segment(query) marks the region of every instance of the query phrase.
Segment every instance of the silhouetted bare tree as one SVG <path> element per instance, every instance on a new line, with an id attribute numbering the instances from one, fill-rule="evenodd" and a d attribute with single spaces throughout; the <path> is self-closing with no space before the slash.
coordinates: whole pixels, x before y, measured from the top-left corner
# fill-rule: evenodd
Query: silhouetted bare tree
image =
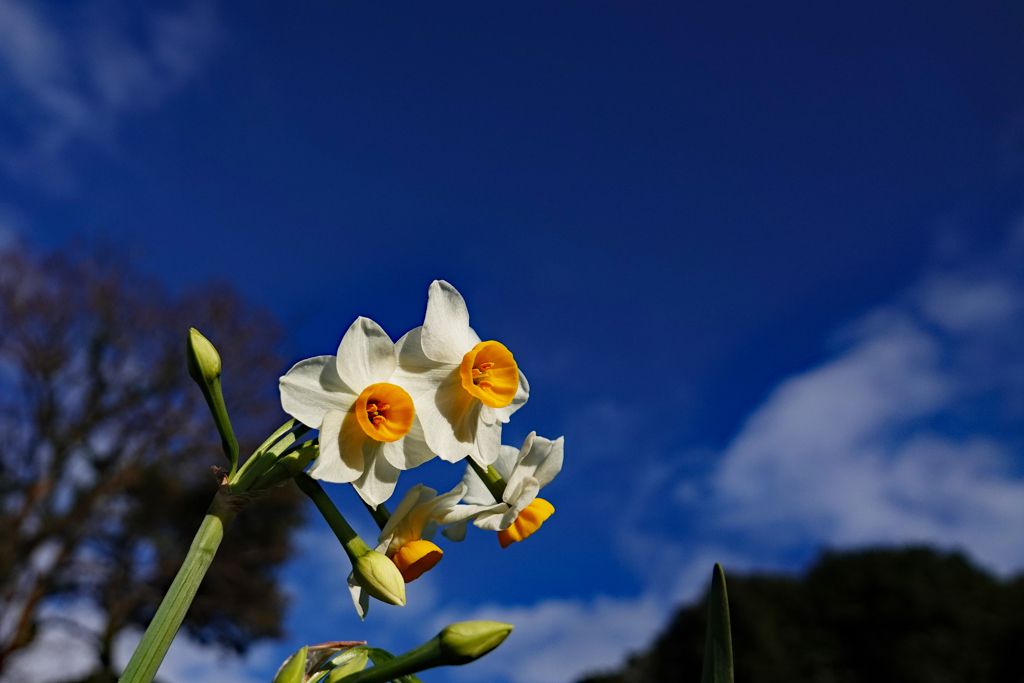
<path id="1" fill-rule="evenodd" d="M 276 379 L 284 366 L 276 351 L 281 329 L 269 314 L 246 306 L 227 286 L 211 286 L 197 292 L 173 297 L 151 279 L 127 269 L 119 255 L 93 251 L 63 251 L 40 257 L 17 247 L 0 255 L 0 673 L 50 620 L 62 621 L 83 605 L 103 616 L 99 630 L 73 627 L 94 643 L 98 661 L 89 681 L 113 681 L 112 648 L 116 635 L 127 626 L 147 624 L 180 564 L 216 488 L 209 466 L 225 464 L 218 438 L 200 393 L 186 373 L 184 348 L 188 327 L 197 327 L 217 345 L 223 357 L 225 390 L 243 455 L 285 419 L 276 398 Z M 188 631 L 205 642 L 217 642 L 241 651 L 255 638 L 278 635 L 284 602 L 273 572 L 289 553 L 289 534 L 301 520 L 296 489 L 285 486 L 243 511 L 230 529 L 184 624 Z"/>

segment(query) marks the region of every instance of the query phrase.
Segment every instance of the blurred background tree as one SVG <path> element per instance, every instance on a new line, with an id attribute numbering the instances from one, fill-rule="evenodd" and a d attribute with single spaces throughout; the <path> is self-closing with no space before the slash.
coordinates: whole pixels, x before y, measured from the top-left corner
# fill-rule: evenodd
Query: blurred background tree
<path id="1" fill-rule="evenodd" d="M 1001 581 L 971 565 L 962 555 L 940 553 L 923 548 L 823 555 L 804 577 L 757 575 L 744 577 L 727 574 L 735 663 L 735 679 L 744 683 L 862 683 L 882 681 L 897 683 L 1016 683 L 1024 681 L 1024 666 L 1020 655 L 1024 640 L 1024 576 Z M 694 682 L 700 679 L 707 611 L 706 596 L 701 603 L 681 609 L 649 651 L 633 657 L 621 671 L 587 678 L 586 683 Z"/>
<path id="2" fill-rule="evenodd" d="M 78 634 L 95 648 L 96 664 L 86 681 L 115 681 L 112 658 L 116 637 L 124 628 L 147 624 L 178 568 L 216 488 L 209 466 L 226 463 L 201 394 L 187 375 L 184 354 L 187 330 L 194 326 L 215 343 L 223 356 L 225 392 L 244 456 L 285 419 L 276 397 L 276 379 L 285 367 L 277 350 L 282 332 L 270 314 L 247 306 L 222 284 L 175 296 L 125 265 L 123 254 L 77 248 L 41 256 L 15 246 L 0 255 L 0 676 L 50 624 Z M 233 525 L 184 623 L 193 637 L 243 651 L 254 639 L 278 635 L 285 601 L 273 573 L 289 554 L 291 533 L 302 521 L 295 487 L 279 488 L 241 513 Z M 92 614 L 85 626 L 77 614 Z"/>

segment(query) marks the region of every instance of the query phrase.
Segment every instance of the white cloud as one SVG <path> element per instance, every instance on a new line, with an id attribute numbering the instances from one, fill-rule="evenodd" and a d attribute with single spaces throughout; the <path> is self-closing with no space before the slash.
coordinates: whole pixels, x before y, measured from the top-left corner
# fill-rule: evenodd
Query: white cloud
<path id="1" fill-rule="evenodd" d="M 1018 278 L 997 264 L 983 273 L 975 269 L 929 276 L 904 299 L 871 313 L 844 335 L 849 346 L 833 360 L 780 383 L 728 444 L 712 481 L 711 501 L 727 529 L 737 530 L 779 549 L 810 542 L 839 548 L 882 543 L 922 542 L 964 550 L 996 571 L 1007 572 L 1024 567 L 1024 481 L 1014 469 L 1019 457 L 1002 438 L 998 414 L 1020 399 L 1020 371 L 1024 350 L 1012 343 L 1024 327 L 1021 311 L 1024 290 Z M 965 420 L 984 399 L 989 420 Z"/>
<path id="2" fill-rule="evenodd" d="M 144 15 L 126 4 L 93 0 L 60 6 L 38 4 L 29 0 L 0 0 L 0 119 L 8 133 L 0 135 L 0 164 L 14 177 L 34 181 L 52 189 L 62 189 L 73 181 L 67 158 L 79 144 L 97 145 L 113 140 L 117 126 L 125 115 L 157 107 L 195 77 L 217 40 L 219 30 L 212 6 L 200 0 L 176 9 L 146 8 Z"/>

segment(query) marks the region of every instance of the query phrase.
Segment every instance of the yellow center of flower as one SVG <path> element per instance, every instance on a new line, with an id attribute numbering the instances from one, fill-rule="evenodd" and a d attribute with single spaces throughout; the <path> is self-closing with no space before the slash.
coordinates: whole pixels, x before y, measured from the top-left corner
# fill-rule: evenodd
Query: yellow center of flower
<path id="1" fill-rule="evenodd" d="M 442 558 L 443 552 L 434 544 L 425 540 L 413 540 L 402 545 L 391 559 L 399 570 L 405 582 L 408 583 L 418 578 L 424 573 L 434 567 Z"/>
<path id="2" fill-rule="evenodd" d="M 522 510 L 513 524 L 507 529 L 498 532 L 498 538 L 502 548 L 506 548 L 513 542 L 520 541 L 526 538 L 540 528 L 544 521 L 550 517 L 555 510 L 551 503 L 541 498 L 535 498 L 526 508 Z"/>
<path id="3" fill-rule="evenodd" d="M 358 423 L 365 433 L 374 440 L 384 442 L 395 442 L 409 432 L 413 423 L 414 407 L 410 395 L 402 388 L 390 383 L 377 383 L 366 387 L 357 398 L 354 409 Z"/>
<path id="4" fill-rule="evenodd" d="M 518 389 L 519 383 L 518 367 L 511 352 L 503 345 L 496 341 L 485 341 L 479 343 L 464 356 L 459 370 L 463 388 L 473 396 L 479 399 L 484 405 L 494 408 L 503 408 L 511 403 Z"/>

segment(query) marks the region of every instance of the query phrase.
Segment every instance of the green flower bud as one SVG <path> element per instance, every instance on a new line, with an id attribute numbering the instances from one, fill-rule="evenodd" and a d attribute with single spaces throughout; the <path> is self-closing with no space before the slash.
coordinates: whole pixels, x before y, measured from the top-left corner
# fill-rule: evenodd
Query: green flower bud
<path id="1" fill-rule="evenodd" d="M 221 376 L 222 366 L 221 358 L 215 347 L 200 333 L 195 329 L 191 327 L 187 347 L 187 365 L 190 376 L 201 386 L 210 384 Z"/>
<path id="2" fill-rule="evenodd" d="M 368 550 L 353 561 L 353 570 L 356 580 L 369 595 L 385 603 L 402 606 L 406 604 L 404 579 L 395 564 L 383 554 L 373 550 Z"/>
<path id="3" fill-rule="evenodd" d="M 455 623 L 444 628 L 438 636 L 440 643 L 440 649 L 446 664 L 466 664 L 488 653 L 502 643 L 513 630 L 513 625 L 500 622 L 479 620 Z"/>
<path id="4" fill-rule="evenodd" d="M 290 657 L 281 667 L 273 680 L 273 683 L 302 683 L 304 677 L 308 648 L 304 647 Z"/>

